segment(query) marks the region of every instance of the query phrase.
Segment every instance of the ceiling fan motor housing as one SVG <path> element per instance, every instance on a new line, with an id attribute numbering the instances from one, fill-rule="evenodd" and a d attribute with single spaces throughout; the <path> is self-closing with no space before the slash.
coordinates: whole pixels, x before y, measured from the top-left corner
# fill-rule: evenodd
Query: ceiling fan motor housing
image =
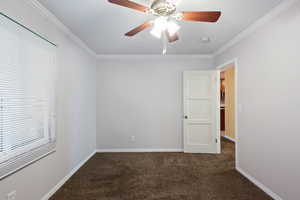
<path id="1" fill-rule="evenodd" d="M 152 10 L 154 15 L 161 16 L 169 16 L 173 15 L 176 11 L 176 7 L 175 5 L 171 3 L 166 0 L 156 0 L 152 3 L 151 8 Z"/>

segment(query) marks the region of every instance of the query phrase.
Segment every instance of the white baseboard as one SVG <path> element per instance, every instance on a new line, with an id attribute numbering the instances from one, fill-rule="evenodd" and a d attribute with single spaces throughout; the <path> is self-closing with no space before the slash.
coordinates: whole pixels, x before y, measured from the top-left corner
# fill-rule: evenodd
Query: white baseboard
<path id="1" fill-rule="evenodd" d="M 235 139 L 232 138 L 227 136 L 221 136 L 233 142 L 235 142 Z"/>
<path id="2" fill-rule="evenodd" d="M 247 173 L 239 167 L 236 167 L 236 170 L 239 172 L 249 180 L 262 190 L 270 196 L 275 200 L 283 200 L 280 196 L 275 193 L 270 189 L 256 179 L 252 176 Z"/>
<path id="3" fill-rule="evenodd" d="M 125 152 L 183 152 L 183 149 L 97 149 L 96 152 L 101 153 L 107 153 L 112 152 L 110 153 Z"/>
<path id="4" fill-rule="evenodd" d="M 94 154 L 95 156 L 96 151 L 93 152 L 85 159 L 74 168 L 72 169 L 70 173 L 65 176 L 62 180 L 58 182 L 58 184 L 53 187 L 47 194 L 43 196 L 41 200 L 47 200 L 61 188 L 71 176 L 81 168 Z"/>

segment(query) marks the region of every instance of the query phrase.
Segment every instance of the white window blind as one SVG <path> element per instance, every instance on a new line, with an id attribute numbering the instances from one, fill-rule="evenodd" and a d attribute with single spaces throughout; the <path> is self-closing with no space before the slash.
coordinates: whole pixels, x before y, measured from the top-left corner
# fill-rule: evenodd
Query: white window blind
<path id="1" fill-rule="evenodd" d="M 53 151 L 55 147 L 55 109 L 54 105 L 55 99 L 54 83 L 55 79 L 55 58 L 56 46 L 25 27 L 1 13 L 0 16 L 0 95 L 0 179 L 15 171 Z"/>

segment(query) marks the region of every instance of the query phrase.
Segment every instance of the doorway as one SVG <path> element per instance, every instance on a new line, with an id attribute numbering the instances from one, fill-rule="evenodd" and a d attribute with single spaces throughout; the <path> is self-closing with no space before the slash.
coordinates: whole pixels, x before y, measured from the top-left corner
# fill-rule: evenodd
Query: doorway
<path id="1" fill-rule="evenodd" d="M 237 157 L 237 114 L 236 110 L 237 96 L 237 60 L 234 60 L 220 66 L 215 70 L 211 71 L 185 71 L 183 78 L 183 118 L 184 152 L 189 153 L 223 153 L 226 151 L 226 147 L 230 146 L 233 154 Z M 227 78 L 227 85 L 222 86 L 221 81 L 224 85 Z M 221 118 L 224 118 L 221 127 Z M 226 145 L 229 141 L 231 145 Z"/>
<path id="2" fill-rule="evenodd" d="M 230 142 L 234 149 L 236 153 L 237 141 L 237 107 L 236 109 L 237 101 L 237 63 L 235 59 L 218 67 L 220 71 L 220 125 L 221 147 L 221 152 L 226 151 L 226 147 Z"/>

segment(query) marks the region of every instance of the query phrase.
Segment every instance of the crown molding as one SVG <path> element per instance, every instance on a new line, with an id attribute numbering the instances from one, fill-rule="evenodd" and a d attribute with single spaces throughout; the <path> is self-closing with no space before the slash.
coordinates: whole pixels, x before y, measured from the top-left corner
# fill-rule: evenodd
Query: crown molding
<path id="1" fill-rule="evenodd" d="M 245 39 L 252 34 L 258 29 L 272 20 L 278 16 L 278 15 L 292 6 L 292 4 L 300 0 L 285 0 L 285 1 L 281 3 L 275 7 L 268 13 L 266 15 L 259 19 L 247 28 L 237 35 L 235 37 L 220 48 L 213 54 L 214 57 L 219 55 L 238 43 Z"/>
<path id="2" fill-rule="evenodd" d="M 80 47 L 91 55 L 95 57 L 97 57 L 97 54 L 92 50 L 76 35 L 65 25 L 50 11 L 46 8 L 40 3 L 36 0 L 23 0 L 34 8 L 38 10 L 43 16 L 50 20 L 53 24 L 57 26 L 59 30 L 60 30 L 64 33 L 69 36 L 72 41 L 73 41 Z"/>
<path id="3" fill-rule="evenodd" d="M 140 58 L 144 57 L 153 58 L 160 58 L 164 57 L 169 58 L 193 58 L 206 59 L 210 59 L 214 58 L 214 55 L 212 54 L 171 54 L 167 55 L 157 54 L 120 54 L 98 54 L 97 57 L 99 59 L 106 59 L 123 58 Z"/>
<path id="4" fill-rule="evenodd" d="M 253 33 L 258 29 L 272 20 L 281 13 L 286 10 L 294 3 L 299 0 L 286 0 L 274 8 L 267 14 L 255 22 L 232 39 L 212 54 L 194 54 L 190 55 L 180 54 L 178 55 L 174 54 L 170 55 L 148 54 L 131 54 L 127 55 L 123 54 L 97 54 L 96 52 L 89 48 L 87 44 L 86 44 L 77 36 L 65 25 L 50 11 L 46 8 L 40 3 L 36 0 L 22 0 L 28 3 L 33 7 L 37 9 L 42 15 L 48 19 L 55 25 L 64 33 L 70 37 L 74 42 L 91 55 L 98 59 L 111 58 L 118 58 L 123 57 L 121 58 L 140 57 L 151 57 L 155 58 L 164 56 L 169 58 L 176 57 L 196 57 L 204 59 L 204 58 L 208 59 L 212 59 L 217 56 L 221 54 L 238 43 L 245 39 Z"/>

